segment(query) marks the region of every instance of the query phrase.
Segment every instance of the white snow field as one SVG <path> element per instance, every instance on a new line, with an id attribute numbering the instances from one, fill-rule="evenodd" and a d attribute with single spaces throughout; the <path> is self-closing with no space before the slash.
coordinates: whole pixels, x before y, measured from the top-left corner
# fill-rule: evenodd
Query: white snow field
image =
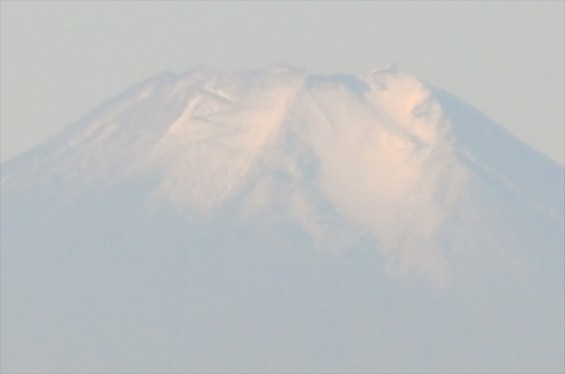
<path id="1" fill-rule="evenodd" d="M 1 165 L 1 372 L 152 373 L 227 372 L 539 373 L 564 371 L 564 168 L 517 140 L 503 128 L 452 95 L 392 66 L 357 74 L 321 75 L 286 66 L 273 66 L 263 70 L 228 72 L 199 67 L 182 74 L 166 73 L 144 81 L 97 108 L 42 145 Z"/>

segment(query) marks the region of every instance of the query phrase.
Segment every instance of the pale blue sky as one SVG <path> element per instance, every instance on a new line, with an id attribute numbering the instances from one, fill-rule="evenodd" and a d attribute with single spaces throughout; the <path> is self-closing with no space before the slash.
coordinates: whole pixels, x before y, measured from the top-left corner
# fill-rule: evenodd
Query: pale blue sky
<path id="1" fill-rule="evenodd" d="M 221 68 L 259 68 L 274 63 L 286 63 L 325 73 L 358 73 L 392 62 L 422 78 L 453 93 L 475 106 L 535 148 L 564 164 L 564 44 L 564 1 L 502 2 L 224 2 L 71 2 L 19 2 L 1 0 L 1 157 L 3 161 L 39 143 L 102 102 L 134 83 L 166 70 L 181 72 L 202 63 Z"/>

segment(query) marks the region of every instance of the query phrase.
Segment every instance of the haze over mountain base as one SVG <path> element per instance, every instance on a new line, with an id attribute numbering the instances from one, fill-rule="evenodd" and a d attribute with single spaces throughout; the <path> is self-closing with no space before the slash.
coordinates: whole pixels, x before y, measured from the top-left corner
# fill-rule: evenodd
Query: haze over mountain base
<path id="1" fill-rule="evenodd" d="M 525 146 L 493 122 L 453 96 L 391 66 L 358 75 L 323 76 L 279 65 L 261 71 L 228 73 L 199 68 L 180 75 L 169 73 L 146 80 L 101 106 L 45 144 L 2 165 L 1 361 L 3 371 L 106 372 L 553 372 L 564 371 L 564 168 Z"/>

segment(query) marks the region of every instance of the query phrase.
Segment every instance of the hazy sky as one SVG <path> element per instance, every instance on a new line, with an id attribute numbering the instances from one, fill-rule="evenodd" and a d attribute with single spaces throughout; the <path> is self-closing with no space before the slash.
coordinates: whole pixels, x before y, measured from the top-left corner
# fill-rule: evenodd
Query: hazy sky
<path id="1" fill-rule="evenodd" d="M 1 157 L 3 161 L 41 142 L 100 103 L 135 83 L 163 71 L 182 72 L 197 64 L 203 63 L 220 68 L 259 68 L 274 63 L 285 63 L 327 73 L 358 73 L 392 62 L 422 78 L 455 94 L 493 118 L 529 144 L 563 164 L 564 154 L 564 104 L 565 98 L 564 53 L 564 1 L 502 2 L 266 2 L 160 2 L 138 1 L 110 2 L 102 1 L 80 2 L 31 1 L 21 2 L 1 0 Z"/>

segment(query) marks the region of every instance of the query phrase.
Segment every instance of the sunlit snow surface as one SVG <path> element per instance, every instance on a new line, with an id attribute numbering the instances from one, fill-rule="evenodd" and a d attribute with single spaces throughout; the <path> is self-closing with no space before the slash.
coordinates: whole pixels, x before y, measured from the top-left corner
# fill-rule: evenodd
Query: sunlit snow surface
<path id="1" fill-rule="evenodd" d="M 181 74 L 165 73 L 141 83 L 101 106 L 41 146 L 2 165 L 2 282 L 1 327 L 2 371 L 91 372 L 355 372 L 559 372 L 564 370 L 564 169 L 526 146 L 493 122 L 453 96 L 392 66 L 356 75 L 322 75 L 280 65 L 258 71 L 222 72 L 202 67 Z"/>

